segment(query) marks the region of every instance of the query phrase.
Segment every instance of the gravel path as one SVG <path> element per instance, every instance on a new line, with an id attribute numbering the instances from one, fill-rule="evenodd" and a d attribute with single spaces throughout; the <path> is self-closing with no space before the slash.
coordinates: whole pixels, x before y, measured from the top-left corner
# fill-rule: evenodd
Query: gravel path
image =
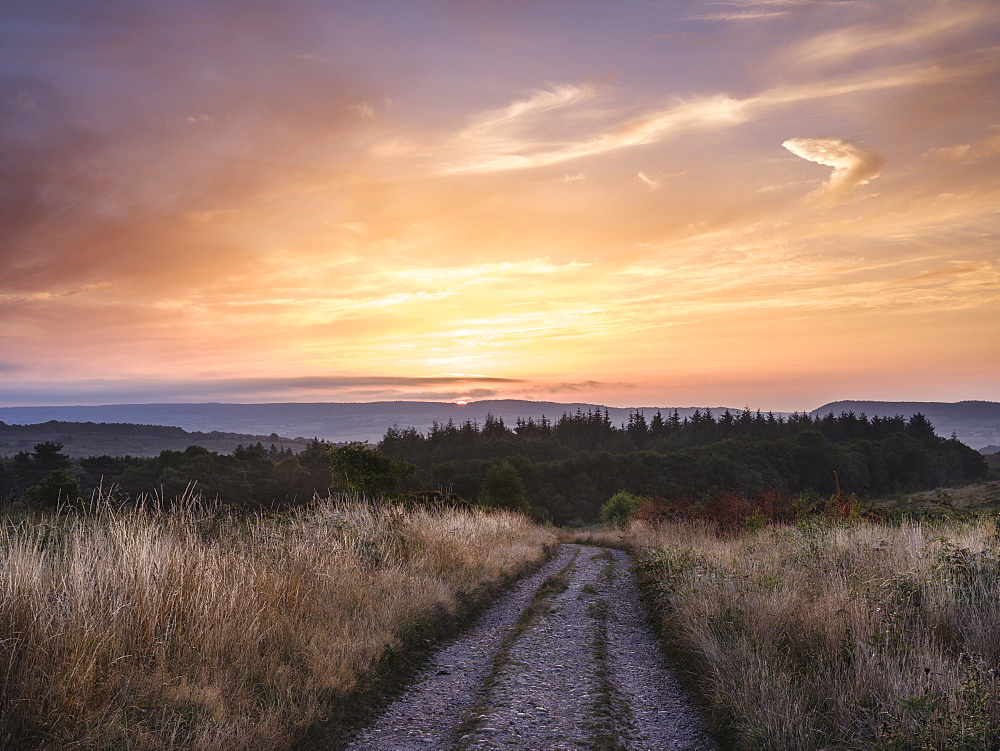
<path id="1" fill-rule="evenodd" d="M 686 749 L 701 751 L 716 748 L 706 734 L 700 715 L 685 696 L 648 626 L 626 552 L 573 545 L 563 545 L 558 555 L 535 574 L 522 581 L 488 610 L 472 629 L 440 651 L 411 688 L 370 727 L 360 732 L 349 747 L 353 751 L 524 749 L 629 749 Z"/>

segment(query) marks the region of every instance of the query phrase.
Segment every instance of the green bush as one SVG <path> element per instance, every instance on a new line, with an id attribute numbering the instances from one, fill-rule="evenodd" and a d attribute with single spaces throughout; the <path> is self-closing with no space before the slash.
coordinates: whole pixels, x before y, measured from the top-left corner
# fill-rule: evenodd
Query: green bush
<path id="1" fill-rule="evenodd" d="M 395 460 L 361 442 L 352 442 L 335 448 L 330 451 L 332 474 L 335 481 L 346 486 L 350 490 L 357 493 L 373 495 L 395 491 L 407 477 L 417 469 L 414 465 L 399 460 Z"/>
<path id="2" fill-rule="evenodd" d="M 624 491 L 618 491 L 601 507 L 601 519 L 606 522 L 620 525 L 624 525 L 634 517 L 642 502 L 640 497 Z"/>

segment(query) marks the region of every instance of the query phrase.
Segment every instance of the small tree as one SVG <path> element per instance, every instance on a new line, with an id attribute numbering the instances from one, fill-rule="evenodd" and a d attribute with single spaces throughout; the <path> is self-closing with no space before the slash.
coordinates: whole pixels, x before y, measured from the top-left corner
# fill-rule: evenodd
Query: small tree
<path id="1" fill-rule="evenodd" d="M 333 480 L 331 471 L 333 447 L 327 442 L 319 439 L 314 439 L 309 442 L 304 450 L 297 455 L 297 460 L 305 481 L 306 490 L 323 494 L 328 493 Z"/>
<path id="2" fill-rule="evenodd" d="M 78 479 L 62 470 L 53 470 L 37 485 L 29 488 L 27 492 L 30 499 L 35 504 L 46 507 L 55 507 L 61 502 L 75 502 L 80 498 L 81 488 Z"/>
<path id="3" fill-rule="evenodd" d="M 45 441 L 34 446 L 32 457 L 33 461 L 39 469 L 49 472 L 56 470 L 65 470 L 69 468 L 71 464 L 69 457 L 62 452 L 64 445 L 60 443 L 49 441 Z"/>
<path id="4" fill-rule="evenodd" d="M 642 498 L 625 491 L 618 491 L 601 507 L 601 517 L 603 521 L 618 525 L 627 524 L 635 515 L 642 503 Z"/>
<path id="5" fill-rule="evenodd" d="M 398 489 L 403 480 L 416 470 L 415 466 L 406 462 L 394 460 L 375 449 L 370 448 L 360 442 L 353 442 L 334 448 L 331 455 L 334 481 L 346 486 L 353 492 L 372 494 L 391 492 Z"/>
<path id="6" fill-rule="evenodd" d="M 508 509 L 521 512 L 526 514 L 530 512 L 530 505 L 525 496 L 525 490 L 523 482 L 515 467 L 506 461 L 499 464 L 493 464 L 487 468 L 480 490 L 479 500 L 484 505 Z"/>
<path id="7" fill-rule="evenodd" d="M 21 451 L 14 457 L 13 464 L 14 474 L 18 483 L 22 488 L 34 486 L 41 482 L 50 472 L 57 470 L 69 470 L 71 466 L 71 461 L 68 456 L 62 453 L 63 444 L 50 441 L 46 441 L 35 445 L 32 453 Z"/>

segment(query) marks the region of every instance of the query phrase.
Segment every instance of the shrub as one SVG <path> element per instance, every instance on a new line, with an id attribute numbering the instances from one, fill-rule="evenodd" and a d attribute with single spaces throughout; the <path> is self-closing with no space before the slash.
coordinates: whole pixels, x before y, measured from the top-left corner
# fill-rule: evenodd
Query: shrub
<path id="1" fill-rule="evenodd" d="M 353 442 L 332 449 L 330 453 L 333 477 L 353 492 L 365 494 L 387 493 L 396 490 L 403 481 L 416 470 L 415 466 L 405 462 L 394 460 L 375 449 L 369 448 L 361 442 Z"/>
<path id="2" fill-rule="evenodd" d="M 623 525 L 627 523 L 635 516 L 643 502 L 642 498 L 625 491 L 618 491 L 601 507 L 601 517 L 603 521 L 614 524 Z"/>

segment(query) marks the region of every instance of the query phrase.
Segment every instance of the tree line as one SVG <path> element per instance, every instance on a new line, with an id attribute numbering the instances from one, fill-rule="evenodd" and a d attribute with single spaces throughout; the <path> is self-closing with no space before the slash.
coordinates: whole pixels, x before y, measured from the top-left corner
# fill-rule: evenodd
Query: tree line
<path id="1" fill-rule="evenodd" d="M 754 496 L 772 492 L 832 494 L 839 491 L 870 497 L 940 487 L 984 478 L 988 470 L 982 455 L 955 439 L 940 438 L 926 416 L 869 417 L 848 412 L 817 417 L 800 413 L 784 416 L 771 413 L 697 410 L 688 418 L 657 412 L 649 419 L 635 411 L 626 423 L 615 426 L 604 411 L 598 409 L 562 415 L 558 420 L 518 420 L 510 427 L 500 418 L 488 415 L 484 422 L 434 424 L 428 432 L 396 427 L 388 430 L 379 445 L 381 452 L 419 467 L 410 480 L 414 487 L 432 487 L 474 497 L 489 468 L 510 465 L 522 481 L 526 498 L 536 517 L 562 524 L 575 520 L 597 520 L 602 504 L 617 491 L 663 499 L 697 502 L 725 491 Z"/>
<path id="2" fill-rule="evenodd" d="M 40 506 L 52 506 L 63 501 L 90 497 L 98 490 L 122 500 L 148 499 L 169 504 L 173 499 L 191 492 L 230 505 L 253 509 L 288 507 L 306 502 L 318 494 L 325 496 L 333 490 L 351 490 L 364 493 L 391 493 L 398 489 L 409 468 L 359 443 L 340 447 L 315 438 L 299 453 L 260 444 L 240 445 L 229 455 L 192 445 L 183 451 L 165 450 L 154 458 L 102 455 L 74 460 L 62 453 L 63 445 L 49 440 L 35 445 L 32 452 L 22 451 L 11 458 L 0 460 L 0 499 L 6 503 L 25 502 Z"/>
<path id="3" fill-rule="evenodd" d="M 558 523 L 596 520 L 604 503 L 618 491 L 692 505 L 729 493 L 756 495 L 776 492 L 829 494 L 840 492 L 872 497 L 950 485 L 984 478 L 988 469 L 982 455 L 954 439 L 940 438 L 924 415 L 867 418 L 864 414 L 777 416 L 771 413 L 698 410 L 684 420 L 676 413 L 632 414 L 625 424 L 613 425 L 606 411 L 598 409 L 564 414 L 556 420 L 517 420 L 513 426 L 490 414 L 483 421 L 434 423 L 428 431 L 392 427 L 375 448 L 357 443 L 338 446 L 314 438 L 301 453 L 256 444 L 240 446 L 228 456 L 193 445 L 183 451 L 164 451 L 154 458 L 98 456 L 73 461 L 56 442 L 45 442 L 0 462 L 0 500 L 48 505 L 76 496 L 89 497 L 99 486 L 125 499 L 155 496 L 165 502 L 191 489 L 224 503 L 254 509 L 295 505 L 340 489 L 366 494 L 409 494 L 412 498 L 448 497 L 529 511 L 537 518 Z"/>

